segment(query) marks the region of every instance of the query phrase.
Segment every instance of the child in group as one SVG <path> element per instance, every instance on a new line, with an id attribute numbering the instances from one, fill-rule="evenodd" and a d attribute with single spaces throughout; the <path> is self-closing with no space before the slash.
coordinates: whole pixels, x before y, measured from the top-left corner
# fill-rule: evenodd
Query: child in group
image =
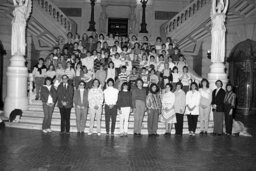
<path id="1" fill-rule="evenodd" d="M 81 80 L 82 75 L 83 77 L 82 63 L 80 62 L 78 62 L 76 66 L 75 74 L 74 81 L 75 88 L 78 88 L 78 86 Z"/>
<path id="2" fill-rule="evenodd" d="M 126 66 L 122 66 L 121 68 L 121 72 L 118 76 L 119 83 L 118 84 L 118 88 L 120 91 L 121 86 L 124 82 L 128 82 L 128 76 L 126 70 L 127 69 Z"/>
<path id="3" fill-rule="evenodd" d="M 157 70 L 157 61 L 154 56 L 150 56 L 150 61 L 149 59 L 148 66 L 149 66 L 153 65 L 155 70 L 156 68 Z"/>
<path id="4" fill-rule="evenodd" d="M 140 68 L 147 67 L 148 66 L 147 55 L 146 54 L 142 54 L 142 59 L 141 57 L 142 60 L 140 62 Z"/>
<path id="5" fill-rule="evenodd" d="M 189 86 L 191 82 L 192 77 L 191 76 L 191 75 L 188 71 L 188 67 L 186 66 L 184 66 L 182 71 L 183 71 L 181 75 L 180 76 L 181 83 L 183 84 L 183 89 L 186 94 L 189 90 Z"/>
<path id="6" fill-rule="evenodd" d="M 116 73 L 115 69 L 114 64 L 111 60 L 108 64 L 107 73 L 106 81 L 105 81 L 106 83 L 108 79 L 111 78 L 112 78 L 114 81 L 116 77 Z"/>
<path id="7" fill-rule="evenodd" d="M 120 66 L 121 68 L 122 63 L 120 59 L 120 54 L 118 53 L 117 52 L 114 56 L 114 58 L 112 58 L 112 63 L 113 61 L 116 72 L 116 75 L 119 75 L 120 71 Z"/>
<path id="8" fill-rule="evenodd" d="M 104 67 L 101 63 L 99 70 L 96 71 L 95 78 L 99 80 L 100 81 L 100 85 L 102 89 L 103 88 L 105 84 L 106 76 L 106 70 L 105 72 Z"/>
<path id="9" fill-rule="evenodd" d="M 173 59 L 170 55 L 168 58 L 169 68 L 169 69 L 173 70 L 173 68 L 177 65 L 174 64 Z"/>
<path id="10" fill-rule="evenodd" d="M 154 84 L 158 85 L 159 81 L 159 79 L 158 75 L 157 75 L 155 70 L 153 68 L 150 72 L 150 78 L 149 79 L 150 85 L 154 83 Z"/>
<path id="11" fill-rule="evenodd" d="M 162 75 L 163 80 L 162 81 L 162 87 L 161 85 L 162 89 L 163 89 L 167 83 L 171 83 L 173 79 L 172 76 L 172 71 L 173 70 L 169 69 L 169 64 L 167 63 L 164 64 L 164 69 L 161 75 Z"/>
<path id="12" fill-rule="evenodd" d="M 185 66 L 187 66 L 187 65 L 185 61 L 185 57 L 182 55 L 179 56 L 179 61 L 177 63 L 178 70 L 181 74 L 183 70 L 184 65 Z"/>
<path id="13" fill-rule="evenodd" d="M 143 88 L 147 88 L 149 84 L 149 78 L 147 70 L 144 66 L 142 69 L 142 71 L 140 75 L 141 80 L 142 78 L 143 84 Z"/>
<path id="14" fill-rule="evenodd" d="M 172 77 L 173 81 L 172 80 L 173 89 L 175 90 L 176 89 L 176 85 L 180 80 L 180 74 L 178 73 L 178 69 L 175 65 L 175 67 L 173 67 Z"/>
<path id="15" fill-rule="evenodd" d="M 81 78 L 81 80 L 82 80 L 87 84 L 85 86 L 87 87 L 84 87 L 88 89 L 91 88 L 92 84 L 92 80 L 94 77 L 94 75 L 92 73 L 88 72 L 88 70 L 86 66 L 84 66 L 82 67 L 83 73 L 83 74 Z"/>
<path id="16" fill-rule="evenodd" d="M 138 73 L 137 72 L 137 68 L 134 66 L 133 65 L 132 72 L 129 76 L 129 83 L 132 90 L 134 87 L 136 87 L 136 81 L 139 77 Z"/>

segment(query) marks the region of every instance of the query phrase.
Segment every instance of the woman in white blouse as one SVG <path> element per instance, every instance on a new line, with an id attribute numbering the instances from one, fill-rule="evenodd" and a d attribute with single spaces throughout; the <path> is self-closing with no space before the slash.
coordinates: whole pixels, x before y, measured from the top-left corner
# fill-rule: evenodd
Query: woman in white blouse
<path id="1" fill-rule="evenodd" d="M 210 112 L 211 109 L 212 93 L 211 89 L 209 87 L 209 83 L 207 79 L 202 79 L 201 84 L 202 88 L 199 89 L 200 97 L 201 95 L 200 102 L 199 112 L 200 116 L 200 131 L 201 129 L 200 135 L 207 135 L 208 128 L 208 124 Z"/>
<path id="2" fill-rule="evenodd" d="M 175 100 L 175 96 L 173 92 L 172 93 L 173 86 L 169 83 L 168 82 L 165 86 L 165 92 L 162 96 L 161 100 L 162 102 L 162 108 L 161 121 L 165 123 L 166 131 L 167 132 L 163 135 L 167 136 L 171 135 L 171 131 L 173 123 L 176 123 L 176 117 L 174 107 Z"/>
<path id="3" fill-rule="evenodd" d="M 189 135 L 194 136 L 196 131 L 198 118 L 199 113 L 200 99 L 201 98 L 200 95 L 199 91 L 196 89 L 198 89 L 198 85 L 194 82 L 192 82 L 190 86 L 190 91 L 187 92 L 186 97 L 186 109 L 185 114 L 186 114 L 188 119 Z"/>

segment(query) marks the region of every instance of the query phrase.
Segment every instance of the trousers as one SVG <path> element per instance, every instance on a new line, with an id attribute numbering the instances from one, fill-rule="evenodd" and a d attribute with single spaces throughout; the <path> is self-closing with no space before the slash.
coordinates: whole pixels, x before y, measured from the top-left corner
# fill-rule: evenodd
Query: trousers
<path id="1" fill-rule="evenodd" d="M 134 133 L 140 134 L 141 132 L 142 123 L 145 111 L 145 102 L 141 100 L 136 100 L 135 105 L 136 111 L 135 109 L 134 118 Z"/>
<path id="2" fill-rule="evenodd" d="M 109 132 L 110 118 L 111 120 L 111 133 L 114 133 L 115 129 L 116 122 L 117 112 L 117 108 L 115 104 L 110 110 L 110 107 L 107 105 L 105 105 L 105 119 L 106 129 L 106 133 L 110 133 Z"/>

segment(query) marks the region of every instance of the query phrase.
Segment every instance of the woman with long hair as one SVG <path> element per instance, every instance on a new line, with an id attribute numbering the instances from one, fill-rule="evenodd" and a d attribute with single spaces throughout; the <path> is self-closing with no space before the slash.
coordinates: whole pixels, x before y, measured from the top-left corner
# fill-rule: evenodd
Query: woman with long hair
<path id="1" fill-rule="evenodd" d="M 161 108 L 161 99 L 159 93 L 159 88 L 156 83 L 152 83 L 149 89 L 149 93 L 147 96 L 146 100 L 146 104 L 148 111 L 148 132 L 149 136 L 158 136 L 157 132 L 158 124 L 158 120 Z"/>
<path id="2" fill-rule="evenodd" d="M 225 119 L 226 135 L 228 136 L 232 135 L 233 118 L 234 110 L 235 109 L 236 95 L 233 90 L 233 87 L 231 83 L 228 83 L 226 86 L 226 94 L 224 100 L 224 107 Z"/>
<path id="3" fill-rule="evenodd" d="M 48 77 L 45 78 L 45 83 L 42 87 L 41 92 L 41 99 L 43 104 L 44 120 L 43 118 L 42 130 L 44 133 L 51 132 L 51 124 L 52 116 L 57 99 L 57 92 L 53 85 L 52 84 L 52 78 Z"/>

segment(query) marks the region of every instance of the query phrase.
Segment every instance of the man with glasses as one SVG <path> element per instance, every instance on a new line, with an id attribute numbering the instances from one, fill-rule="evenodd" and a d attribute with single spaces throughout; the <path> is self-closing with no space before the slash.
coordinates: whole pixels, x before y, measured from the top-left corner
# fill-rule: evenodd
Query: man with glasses
<path id="1" fill-rule="evenodd" d="M 61 133 L 65 133 L 69 134 L 70 130 L 70 117 L 71 109 L 73 106 L 73 99 L 74 89 L 72 85 L 68 84 L 68 81 L 69 79 L 67 75 L 63 75 L 62 78 L 62 83 L 58 86 L 57 91 L 58 106 L 60 111 L 61 117 Z"/>

